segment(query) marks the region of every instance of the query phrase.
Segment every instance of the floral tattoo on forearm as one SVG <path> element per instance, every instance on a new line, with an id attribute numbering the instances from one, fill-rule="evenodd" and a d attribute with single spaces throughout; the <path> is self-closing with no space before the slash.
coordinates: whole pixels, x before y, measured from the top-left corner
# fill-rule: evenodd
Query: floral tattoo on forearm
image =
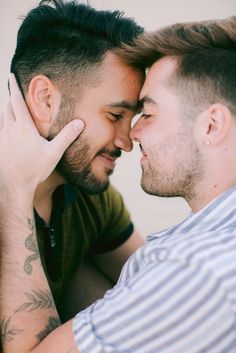
<path id="1" fill-rule="evenodd" d="M 1 342 L 4 346 L 7 342 L 13 341 L 15 336 L 19 334 L 24 331 L 23 329 L 19 329 L 11 325 L 11 317 L 7 318 L 9 319 L 3 319 L 0 324 L 1 332 Z"/>
<path id="2" fill-rule="evenodd" d="M 40 309 L 56 309 L 55 305 L 54 300 L 49 290 L 42 291 L 42 290 L 37 291 L 32 289 L 32 293 L 25 293 L 26 298 L 27 296 L 28 301 L 21 305 L 15 312 L 15 313 L 23 311 L 30 312 Z"/>
<path id="3" fill-rule="evenodd" d="M 27 238 L 26 237 L 25 246 L 26 248 L 33 253 L 33 254 L 27 257 L 24 263 L 24 271 L 29 275 L 31 275 L 33 270 L 31 263 L 32 261 L 36 261 L 39 257 L 39 253 L 37 244 L 34 238 L 35 225 L 33 220 L 29 219 L 28 220 L 28 226 L 31 232 Z"/>

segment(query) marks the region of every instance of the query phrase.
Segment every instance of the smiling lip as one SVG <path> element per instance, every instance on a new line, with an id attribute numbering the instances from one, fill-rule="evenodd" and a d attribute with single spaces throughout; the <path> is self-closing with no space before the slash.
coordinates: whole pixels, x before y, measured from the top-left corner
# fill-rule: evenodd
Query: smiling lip
<path id="1" fill-rule="evenodd" d="M 113 162 L 115 162 L 115 161 L 117 157 L 114 157 L 104 153 L 101 153 L 100 156 L 109 160 Z"/>
<path id="2" fill-rule="evenodd" d="M 115 164 L 117 157 L 111 156 L 105 153 L 101 153 L 99 156 L 106 164 L 113 168 L 115 167 Z"/>
<path id="3" fill-rule="evenodd" d="M 141 162 L 145 161 L 146 159 L 147 161 L 147 156 L 146 155 L 142 155 L 140 161 Z"/>

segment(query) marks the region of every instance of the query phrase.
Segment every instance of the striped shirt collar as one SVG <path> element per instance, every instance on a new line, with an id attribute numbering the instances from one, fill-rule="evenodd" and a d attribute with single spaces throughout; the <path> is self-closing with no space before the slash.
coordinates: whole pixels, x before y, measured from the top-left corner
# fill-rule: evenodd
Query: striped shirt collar
<path id="1" fill-rule="evenodd" d="M 173 233 L 185 233 L 190 232 L 192 233 L 204 231 L 203 232 L 220 230 L 233 227 L 236 230 L 236 185 L 223 193 L 198 212 L 194 213 L 190 213 L 188 217 L 181 222 L 169 228 L 159 232 L 151 234 L 147 237 L 147 242 L 163 236 L 170 235 Z"/>

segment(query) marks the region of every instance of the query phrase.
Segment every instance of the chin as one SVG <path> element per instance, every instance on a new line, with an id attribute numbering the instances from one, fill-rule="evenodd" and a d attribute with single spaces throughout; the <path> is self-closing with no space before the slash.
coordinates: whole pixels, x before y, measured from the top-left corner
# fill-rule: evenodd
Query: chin
<path id="1" fill-rule="evenodd" d="M 105 181 L 107 182 L 102 182 L 98 181 L 94 182 L 95 181 L 91 182 L 91 180 L 88 184 L 88 182 L 76 183 L 76 187 L 77 185 L 80 189 L 81 190 L 87 193 L 92 195 L 101 193 L 105 191 L 106 191 L 110 184 L 109 180 Z"/>
<path id="2" fill-rule="evenodd" d="M 150 195 L 159 196 L 158 189 L 157 185 L 150 180 L 150 177 L 149 180 L 144 180 L 146 179 L 142 177 L 141 182 L 141 187 L 146 193 Z"/>
<path id="3" fill-rule="evenodd" d="M 154 190 L 150 188 L 145 185 L 141 184 L 141 186 L 144 192 L 150 195 L 152 195 L 157 196 L 157 192 Z"/>
<path id="4" fill-rule="evenodd" d="M 73 184 L 78 187 L 82 190 L 90 194 L 96 194 L 104 191 L 108 188 L 109 184 L 109 175 L 114 171 L 110 169 L 93 168 L 89 165 L 83 168 L 78 171 L 78 167 L 75 168 L 67 163 L 59 163 L 56 168 L 58 173 L 69 183 Z"/>
<path id="5" fill-rule="evenodd" d="M 90 194 L 95 194 L 103 192 L 109 187 L 110 183 L 109 176 L 106 174 L 102 176 L 102 177 L 95 174 L 91 174 L 79 185 L 78 186 L 85 191 Z"/>

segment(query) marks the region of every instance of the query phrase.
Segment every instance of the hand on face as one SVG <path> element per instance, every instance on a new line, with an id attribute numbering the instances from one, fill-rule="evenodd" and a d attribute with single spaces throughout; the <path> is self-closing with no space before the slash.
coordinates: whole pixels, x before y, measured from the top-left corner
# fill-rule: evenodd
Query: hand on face
<path id="1" fill-rule="evenodd" d="M 35 126 L 15 80 L 14 75 L 11 75 L 9 80 L 11 96 L 10 100 L 4 112 L 0 118 L 0 186 L 11 189 L 18 188 L 18 190 L 27 191 L 34 193 L 38 184 L 44 181 L 51 173 L 62 156 L 64 152 L 69 146 L 78 136 L 83 129 L 84 123 L 79 120 L 74 120 L 64 127 L 56 137 L 51 142 L 40 136 Z"/>

